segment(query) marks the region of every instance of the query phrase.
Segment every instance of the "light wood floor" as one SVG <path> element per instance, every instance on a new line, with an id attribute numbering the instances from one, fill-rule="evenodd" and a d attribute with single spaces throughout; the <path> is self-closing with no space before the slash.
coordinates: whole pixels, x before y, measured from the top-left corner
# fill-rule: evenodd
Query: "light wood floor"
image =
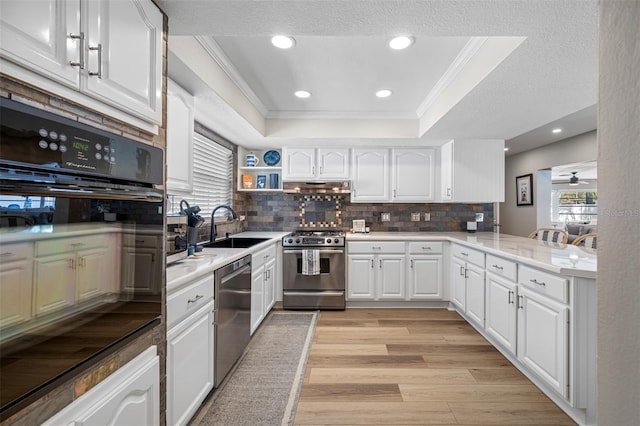
<path id="1" fill-rule="evenodd" d="M 321 311 L 318 321 L 295 418 L 295 425 L 375 424 L 394 425 L 424 424 L 489 425 L 570 425 L 576 424 L 456 313 L 442 309 L 349 309 L 345 311 Z"/>

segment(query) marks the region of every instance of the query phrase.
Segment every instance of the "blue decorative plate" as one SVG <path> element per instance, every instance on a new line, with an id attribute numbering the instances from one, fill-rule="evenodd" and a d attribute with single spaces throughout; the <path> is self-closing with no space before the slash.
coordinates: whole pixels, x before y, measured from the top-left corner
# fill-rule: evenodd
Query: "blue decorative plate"
<path id="1" fill-rule="evenodd" d="M 280 156 L 279 152 L 274 150 L 269 150 L 264 154 L 263 159 L 265 164 L 269 166 L 273 166 L 280 162 L 281 157 Z"/>

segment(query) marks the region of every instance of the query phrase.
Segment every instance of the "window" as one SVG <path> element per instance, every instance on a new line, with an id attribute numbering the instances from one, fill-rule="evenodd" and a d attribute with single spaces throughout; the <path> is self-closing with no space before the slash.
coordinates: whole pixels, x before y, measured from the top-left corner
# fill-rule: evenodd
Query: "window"
<path id="1" fill-rule="evenodd" d="M 572 222 L 579 222 L 595 224 L 597 221 L 597 213 L 598 195 L 596 191 L 573 191 L 562 189 L 564 190 L 553 190 L 551 195 L 552 223 L 564 224 Z"/>
<path id="2" fill-rule="evenodd" d="M 216 206 L 223 205 L 231 206 L 233 194 L 233 152 L 212 140 L 196 133 L 194 136 L 193 183 L 192 197 L 188 200 L 191 206 L 198 205 L 201 209 L 201 215 L 206 218 Z M 219 213 L 223 215 L 227 212 L 223 210 Z"/>

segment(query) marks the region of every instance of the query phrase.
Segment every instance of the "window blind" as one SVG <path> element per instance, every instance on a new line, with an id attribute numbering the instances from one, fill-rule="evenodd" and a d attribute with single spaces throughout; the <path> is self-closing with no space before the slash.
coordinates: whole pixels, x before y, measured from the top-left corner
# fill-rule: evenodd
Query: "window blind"
<path id="1" fill-rule="evenodd" d="M 211 215 L 212 210 L 219 205 L 232 205 L 233 187 L 233 155 L 232 151 L 198 133 L 194 134 L 193 182 L 192 205 L 198 205 L 201 209 L 200 215 L 206 218 Z M 225 215 L 227 211 L 221 210 L 219 215 Z"/>

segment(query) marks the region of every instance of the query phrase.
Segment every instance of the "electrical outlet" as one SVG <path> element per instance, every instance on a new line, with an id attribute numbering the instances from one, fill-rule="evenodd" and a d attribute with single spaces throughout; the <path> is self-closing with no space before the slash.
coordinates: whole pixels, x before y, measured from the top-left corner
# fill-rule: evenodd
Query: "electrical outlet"
<path id="1" fill-rule="evenodd" d="M 388 222 L 392 219 L 390 217 L 390 213 L 381 213 L 381 221 L 384 222 Z"/>
<path id="2" fill-rule="evenodd" d="M 244 221 L 246 220 L 246 216 L 242 215 L 240 215 L 239 218 L 240 221 Z"/>
<path id="3" fill-rule="evenodd" d="M 424 213 L 424 220 L 426 221 L 430 221 L 431 219 L 430 217 L 430 213 L 428 212 L 426 213 Z"/>
<path id="4" fill-rule="evenodd" d="M 411 213 L 411 221 L 420 221 L 420 213 Z"/>
<path id="5" fill-rule="evenodd" d="M 476 222 L 483 222 L 484 216 L 484 214 L 482 213 L 477 213 L 476 212 L 475 217 Z"/>

